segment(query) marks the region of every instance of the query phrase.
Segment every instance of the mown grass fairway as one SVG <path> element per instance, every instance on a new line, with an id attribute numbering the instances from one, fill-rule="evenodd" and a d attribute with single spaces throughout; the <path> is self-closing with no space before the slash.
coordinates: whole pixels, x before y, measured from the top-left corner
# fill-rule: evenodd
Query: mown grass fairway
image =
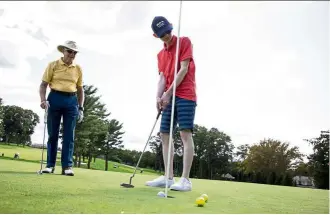
<path id="1" fill-rule="evenodd" d="M 38 163 L 40 168 L 41 157 L 42 153 L 42 149 L 33 148 L 29 147 L 23 147 L 15 145 L 0 144 L 0 157 L 2 152 L 3 153 L 5 154 L 4 158 L 12 160 L 13 157 L 16 152 L 20 152 L 20 160 L 23 161 L 34 163 Z M 109 171 L 132 173 L 133 173 L 135 166 L 134 167 L 121 164 L 116 162 L 108 161 L 108 167 Z M 100 170 L 104 170 L 105 166 L 105 161 L 101 159 L 96 159 L 96 162 L 92 161 L 91 164 L 91 169 Z M 145 174 L 160 175 L 156 171 L 148 169 L 143 169 L 143 174 Z M 61 153 L 62 152 L 58 152 L 57 155 L 57 166 L 56 168 L 60 169 Z M 47 154 L 47 149 L 45 149 L 44 152 L 44 163 L 46 162 Z M 85 165 L 81 165 L 81 168 L 87 168 L 86 163 Z M 118 168 L 113 168 L 114 165 L 121 166 Z M 139 174 L 139 171 L 137 171 L 136 174 Z"/>
<path id="2" fill-rule="evenodd" d="M 37 163 L 6 159 L 0 158 L 0 209 L 1 213 L 84 213 L 185 213 L 203 214 L 210 213 L 296 213 L 315 213 L 329 213 L 329 192 L 324 190 L 266 185 L 247 183 L 221 181 L 197 180 L 193 179 L 193 191 L 188 193 L 170 192 L 176 198 L 172 199 L 159 198 L 156 194 L 162 189 L 145 187 L 144 182 L 156 176 L 151 174 L 137 174 L 133 180 L 134 188 L 121 188 L 120 183 L 129 181 L 130 173 L 94 170 L 75 168 L 76 176 L 72 177 L 60 175 L 60 167 L 53 175 L 37 175 L 36 172 L 41 166 Z M 209 202 L 202 208 L 196 207 L 194 203 L 196 198 L 203 193 L 209 194 Z"/>

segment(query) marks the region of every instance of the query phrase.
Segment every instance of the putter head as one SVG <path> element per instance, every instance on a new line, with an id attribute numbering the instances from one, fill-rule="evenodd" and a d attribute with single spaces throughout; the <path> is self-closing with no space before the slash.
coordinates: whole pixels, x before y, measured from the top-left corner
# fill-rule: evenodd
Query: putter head
<path id="1" fill-rule="evenodd" d="M 134 185 L 125 183 L 121 183 L 120 186 L 127 188 L 134 188 Z"/>
<path id="2" fill-rule="evenodd" d="M 43 174 L 41 170 L 38 170 L 37 173 L 38 175 L 42 175 Z"/>

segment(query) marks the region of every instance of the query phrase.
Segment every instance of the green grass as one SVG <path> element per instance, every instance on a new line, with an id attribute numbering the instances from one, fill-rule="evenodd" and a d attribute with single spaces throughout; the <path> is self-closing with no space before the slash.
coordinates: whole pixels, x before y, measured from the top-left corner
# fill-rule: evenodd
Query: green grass
<path id="1" fill-rule="evenodd" d="M 221 181 L 197 180 L 193 179 L 193 191 L 188 193 L 170 192 L 174 199 L 164 199 L 156 196 L 160 188 L 150 188 L 143 185 L 146 180 L 152 179 L 153 175 L 137 175 L 133 180 L 133 184 L 137 187 L 130 189 L 120 188 L 120 183 L 128 182 L 130 174 L 117 172 L 109 172 L 84 169 L 75 169 L 76 176 L 72 177 L 59 175 L 59 171 L 52 175 L 36 175 L 38 165 L 31 163 L 1 159 L 0 164 L 0 209 L 1 213 L 127 213 L 241 213 L 328 213 L 328 192 L 323 190 L 317 190 L 302 188 L 264 185 L 244 183 Z M 199 208 L 194 205 L 194 201 L 201 193 L 208 193 L 209 201 L 203 208 Z"/>
<path id="2" fill-rule="evenodd" d="M 4 159 L 0 157 L 0 212 L 9 214 L 20 213 L 57 213 L 75 214 L 80 213 L 100 213 L 104 214 L 115 213 L 191 213 L 196 214 L 225 213 L 229 214 L 240 213 L 251 214 L 255 213 L 316 214 L 329 214 L 329 191 L 305 188 L 264 185 L 259 184 L 192 179 L 193 185 L 193 191 L 185 193 L 170 191 L 170 195 L 175 196 L 174 200 L 157 197 L 157 193 L 163 189 L 144 186 L 144 182 L 156 176 L 151 174 L 138 174 L 133 179 L 134 188 L 121 188 L 120 183 L 129 182 L 130 173 L 110 171 L 102 171 L 79 168 L 74 169 L 76 174 L 74 177 L 62 176 L 58 168 L 54 174 L 37 175 L 36 171 L 40 169 L 38 162 L 26 162 L 18 160 Z M 204 193 L 209 194 L 209 201 L 202 209 L 194 204 L 195 199 Z M 0 152 L 5 150 L 1 145 Z M 37 149 L 39 157 L 41 149 Z M 32 151 L 29 156 L 33 157 Z M 40 159 L 37 155 L 36 161 Z"/>
<path id="3" fill-rule="evenodd" d="M 39 163 L 39 165 L 41 161 L 41 157 L 42 149 L 33 148 L 29 147 L 25 147 L 23 148 L 22 146 L 12 145 L 0 144 L 0 157 L 3 152 L 5 154 L 4 159 L 13 159 L 15 153 L 18 152 L 20 153 L 20 159 L 18 160 L 22 161 L 34 163 Z M 118 172 L 133 173 L 135 167 L 130 166 L 118 163 L 119 162 L 108 161 L 108 170 L 111 171 Z M 99 159 L 97 158 L 94 164 L 94 159 L 92 160 L 91 165 L 91 169 L 98 170 L 104 170 L 105 168 L 105 162 L 103 159 Z M 160 175 L 156 171 L 148 169 L 144 169 L 143 174 Z M 61 152 L 58 152 L 57 157 L 57 168 L 60 168 L 61 160 Z M 47 155 L 47 151 L 45 148 L 44 153 L 44 162 L 46 159 Z M 87 164 L 85 165 L 81 165 L 81 168 L 87 168 Z M 114 164 L 115 165 L 119 166 L 119 168 L 114 168 Z M 139 171 L 137 171 L 136 174 L 139 174 Z M 84 162 L 87 163 L 87 160 Z"/>

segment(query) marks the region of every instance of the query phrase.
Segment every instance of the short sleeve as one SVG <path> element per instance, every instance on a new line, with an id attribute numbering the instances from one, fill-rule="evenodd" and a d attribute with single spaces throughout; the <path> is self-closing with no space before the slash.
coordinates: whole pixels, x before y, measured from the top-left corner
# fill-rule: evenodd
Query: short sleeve
<path id="1" fill-rule="evenodd" d="M 159 74 L 165 71 L 163 71 L 163 65 L 162 67 L 163 64 L 161 59 L 161 55 L 160 57 L 161 53 L 160 52 L 157 56 L 158 71 Z"/>
<path id="2" fill-rule="evenodd" d="M 83 77 L 82 70 L 80 66 L 76 67 L 78 68 L 78 73 L 79 75 L 77 83 L 77 86 L 83 87 Z"/>
<path id="3" fill-rule="evenodd" d="M 187 37 L 183 37 L 181 41 L 180 50 L 180 62 L 191 58 L 193 57 L 192 44 L 189 38 Z"/>
<path id="4" fill-rule="evenodd" d="M 53 75 L 53 63 L 49 63 L 43 75 L 42 80 L 43 81 L 48 82 L 46 83 L 50 83 L 52 79 Z"/>

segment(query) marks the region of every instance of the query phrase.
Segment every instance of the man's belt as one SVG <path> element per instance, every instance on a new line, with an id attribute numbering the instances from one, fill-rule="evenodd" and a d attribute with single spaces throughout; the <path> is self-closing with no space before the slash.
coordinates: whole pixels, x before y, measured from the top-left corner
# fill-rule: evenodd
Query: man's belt
<path id="1" fill-rule="evenodd" d="M 51 88 L 51 92 L 57 93 L 62 95 L 69 96 L 76 96 L 77 94 L 77 92 L 65 92 L 52 89 Z"/>

